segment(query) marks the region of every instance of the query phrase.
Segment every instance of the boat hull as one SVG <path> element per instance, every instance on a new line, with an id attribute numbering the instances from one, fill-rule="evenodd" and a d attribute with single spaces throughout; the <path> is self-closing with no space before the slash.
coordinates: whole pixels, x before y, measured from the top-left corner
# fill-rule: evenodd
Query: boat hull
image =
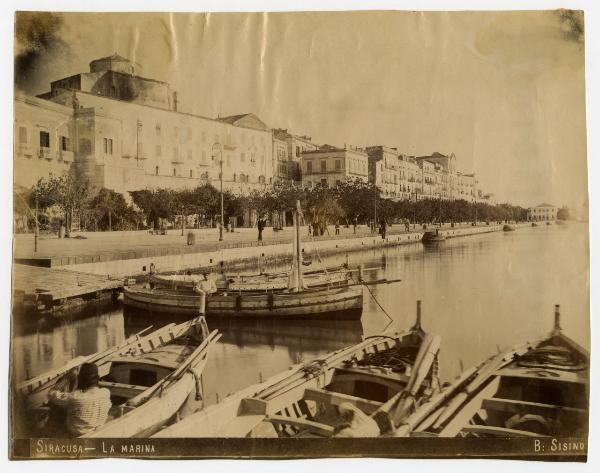
<path id="1" fill-rule="evenodd" d="M 270 293 L 248 294 L 214 293 L 206 301 L 206 317 L 251 318 L 324 318 L 331 317 L 349 319 L 360 319 L 362 314 L 363 294 L 361 286 L 300 291 L 296 293 Z M 151 312 L 192 315 L 197 315 L 201 304 L 201 296 L 186 294 L 177 294 L 140 288 L 126 288 L 124 292 L 124 304 Z"/>

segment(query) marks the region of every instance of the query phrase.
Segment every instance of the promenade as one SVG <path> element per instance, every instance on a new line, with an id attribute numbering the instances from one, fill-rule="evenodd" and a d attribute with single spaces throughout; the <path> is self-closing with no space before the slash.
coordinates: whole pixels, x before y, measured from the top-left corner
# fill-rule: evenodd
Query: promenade
<path id="1" fill-rule="evenodd" d="M 219 234 L 218 229 L 186 229 L 182 237 L 180 229 L 169 230 L 166 235 L 151 234 L 147 231 L 83 232 L 73 233 L 71 238 L 60 239 L 54 235 L 41 235 L 38 240 L 38 251 L 34 252 L 34 234 L 15 234 L 14 239 L 14 258 L 18 260 L 27 259 L 45 260 L 47 267 L 93 262 L 187 253 L 199 253 L 231 248 L 236 248 L 273 245 L 292 242 L 293 236 L 293 227 L 286 227 L 280 231 L 274 231 L 270 226 L 263 231 L 263 241 L 257 241 L 258 233 L 257 228 L 238 228 L 233 232 L 224 232 L 222 242 L 218 242 Z M 336 236 L 334 227 L 330 226 L 324 236 L 310 237 L 306 226 L 301 229 L 304 242 L 379 236 L 378 232 L 373 234 L 368 227 L 363 225 L 358 227 L 355 235 L 353 228 L 339 227 L 340 234 Z M 387 235 L 406 234 L 404 225 L 395 225 L 387 228 Z M 190 230 L 195 236 L 195 243 L 187 246 L 187 234 Z M 422 228 L 417 225 L 415 229 L 411 224 L 411 232 L 421 232 Z M 455 227 L 470 227 L 466 224 Z M 448 224 L 443 228 L 451 228 Z"/>

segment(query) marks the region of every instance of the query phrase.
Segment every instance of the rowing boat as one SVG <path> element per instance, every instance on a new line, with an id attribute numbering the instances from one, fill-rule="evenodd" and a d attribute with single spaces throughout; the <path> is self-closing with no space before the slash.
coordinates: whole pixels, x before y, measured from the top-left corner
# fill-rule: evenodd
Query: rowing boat
<path id="1" fill-rule="evenodd" d="M 358 343 L 309 362 L 296 365 L 264 382 L 249 387 L 158 432 L 155 437 L 319 437 L 348 436 L 365 437 L 387 435 L 420 405 L 438 392 L 437 365 L 440 338 L 426 333 L 422 329 L 418 312 L 417 323 L 409 330 L 391 335 L 383 334 L 369 337 Z"/>
<path id="2" fill-rule="evenodd" d="M 478 366 L 467 371 L 444 389 L 433 403 L 421 406 L 402 428 L 395 432 L 397 436 L 482 437 L 532 437 L 557 436 L 579 438 L 587 436 L 588 427 L 589 377 L 589 353 L 561 332 L 559 321 L 559 311 L 556 305 L 555 318 L 555 327 L 550 336 L 534 342 L 525 343 L 493 356 Z"/>
<path id="3" fill-rule="evenodd" d="M 107 422 L 83 437 L 125 437 L 146 436 L 155 431 L 175 416 L 194 392 L 196 401 L 203 396 L 200 378 L 210 350 L 221 336 L 215 331 L 209 333 L 203 316 L 180 324 L 172 323 L 147 335 L 139 333 L 117 346 L 100 353 L 75 359 L 66 366 L 20 384 L 17 389 L 29 414 L 37 425 L 43 417 L 49 415 L 51 407 L 47 403 L 47 393 L 63 375 L 85 363 L 93 363 L 97 365 L 100 379 L 99 386 L 110 391 L 112 407 Z"/>

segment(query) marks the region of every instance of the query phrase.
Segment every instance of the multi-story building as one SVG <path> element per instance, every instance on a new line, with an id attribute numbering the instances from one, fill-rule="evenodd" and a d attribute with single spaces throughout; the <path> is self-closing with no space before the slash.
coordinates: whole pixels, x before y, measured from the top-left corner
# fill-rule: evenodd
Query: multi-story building
<path id="1" fill-rule="evenodd" d="M 456 179 L 457 186 L 456 187 L 455 198 L 465 200 L 469 202 L 476 202 L 478 194 L 477 191 L 477 182 L 478 182 L 473 173 L 469 174 L 465 174 L 458 172 Z"/>
<path id="2" fill-rule="evenodd" d="M 534 207 L 528 208 L 527 212 L 528 220 L 531 221 L 551 221 L 556 220 L 557 217 L 558 207 L 546 203 L 542 203 Z"/>
<path id="3" fill-rule="evenodd" d="M 73 109 L 41 99 L 16 93 L 14 101 L 14 174 L 16 187 L 30 188 L 41 178 L 46 178 L 51 174 L 59 176 L 70 170 L 75 158 L 73 149 L 74 143 L 74 130 Z"/>
<path id="4" fill-rule="evenodd" d="M 399 154 L 396 148 L 391 148 L 383 146 L 371 146 L 366 148 L 369 161 L 369 181 L 377 186 L 381 191 L 381 195 L 385 198 L 398 199 L 400 196 L 399 185 L 400 181 L 399 176 Z"/>
<path id="5" fill-rule="evenodd" d="M 430 155 L 417 157 L 416 159 L 420 164 L 423 170 L 424 185 L 423 190 L 424 194 L 432 198 L 451 199 L 455 198 L 457 183 L 456 158 L 454 154 L 446 155 L 436 152 Z M 433 167 L 428 164 L 431 163 Z"/>
<path id="6" fill-rule="evenodd" d="M 304 135 L 301 136 L 290 133 L 287 129 L 273 129 L 274 148 L 276 139 L 279 142 L 284 141 L 286 145 L 285 162 L 284 160 L 283 151 L 279 144 L 277 145 L 281 150 L 281 155 L 273 153 L 273 157 L 277 170 L 274 175 L 276 181 L 284 181 L 300 183 L 302 179 L 301 175 L 300 164 L 302 152 L 318 150 L 319 146 L 311 141 L 311 137 Z M 280 155 L 282 160 L 279 160 Z"/>
<path id="7" fill-rule="evenodd" d="M 361 149 L 352 147 L 339 148 L 327 145 L 323 145 L 319 150 L 305 151 L 301 155 L 302 185 L 305 187 L 312 187 L 320 183 L 333 187 L 343 182 L 348 179 L 359 179 L 367 183 L 369 176 L 368 169 L 369 161 L 367 153 Z"/>
<path id="8" fill-rule="evenodd" d="M 34 99 L 16 97 L 15 102 L 15 142 L 24 144 L 17 147 L 15 158 L 15 184 L 31 186 L 32 171 L 19 172 L 33 156 L 43 156 L 42 163 L 52 163 L 52 169 L 65 171 L 73 163 L 96 188 L 106 187 L 122 193 L 147 188 L 190 188 L 207 182 L 219 187 L 221 163 L 224 189 L 240 192 L 263 187 L 273 182 L 273 150 L 271 130 L 256 116 L 249 114 L 213 119 L 177 111 L 176 95 L 166 84 L 133 75 L 138 66 L 120 57 L 92 61 L 90 72 L 53 82 L 50 92 Z M 37 167 L 37 174 L 43 175 L 50 164 Z"/>

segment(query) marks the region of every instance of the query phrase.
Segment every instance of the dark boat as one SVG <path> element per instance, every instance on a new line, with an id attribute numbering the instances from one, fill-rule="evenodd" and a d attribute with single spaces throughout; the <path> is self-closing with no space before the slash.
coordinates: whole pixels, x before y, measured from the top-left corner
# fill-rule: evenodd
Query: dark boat
<path id="1" fill-rule="evenodd" d="M 441 242 L 446 240 L 446 237 L 439 230 L 439 229 L 434 230 L 436 231 L 428 231 L 424 232 L 423 236 L 421 241 L 424 243 L 428 243 Z"/>

